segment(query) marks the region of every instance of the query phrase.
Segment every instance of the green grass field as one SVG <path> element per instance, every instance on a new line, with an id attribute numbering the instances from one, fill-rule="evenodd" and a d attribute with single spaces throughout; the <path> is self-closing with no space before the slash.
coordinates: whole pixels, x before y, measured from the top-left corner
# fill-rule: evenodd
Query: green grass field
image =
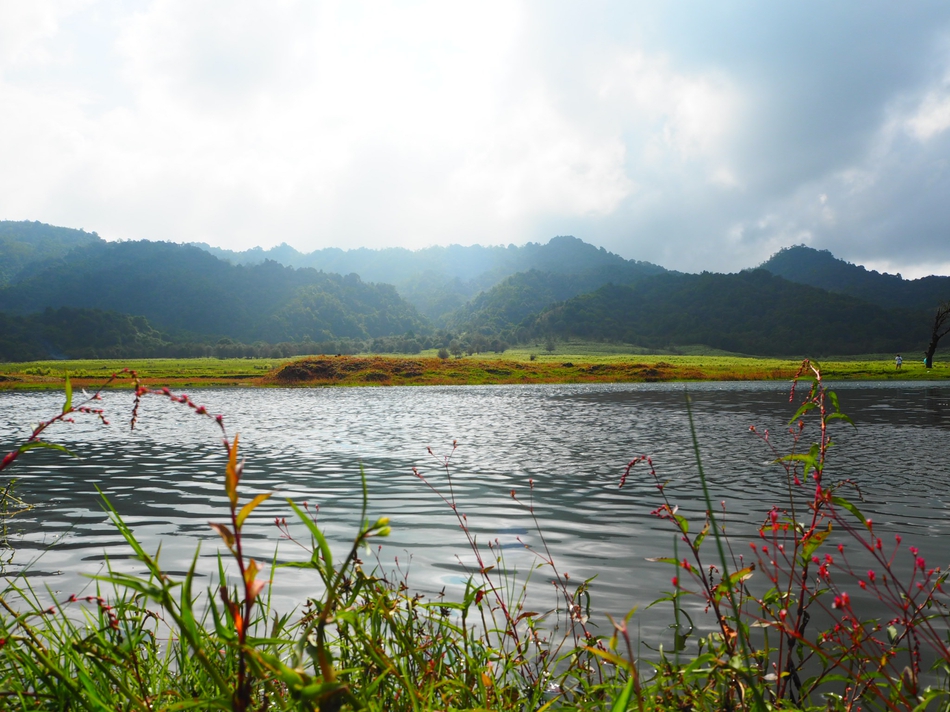
<path id="1" fill-rule="evenodd" d="M 693 349 L 694 353 L 639 353 L 640 349 L 611 344 L 557 343 L 553 352 L 537 348 L 514 348 L 502 354 L 487 353 L 439 362 L 433 349 L 416 356 L 391 354 L 354 357 L 376 364 L 373 379 L 358 375 L 331 381 L 333 385 L 394 385 L 589 382 L 732 380 L 783 380 L 791 378 L 800 366 L 801 360 L 750 357 Z M 198 359 L 74 360 L 0 364 L 0 390 L 59 389 L 67 372 L 77 386 L 93 387 L 124 367 L 135 371 L 145 384 L 179 387 L 280 385 L 275 375 L 282 366 L 296 359 Z M 938 353 L 933 369 L 925 369 L 922 362 L 907 356 L 900 372 L 896 369 L 891 355 L 819 359 L 826 380 L 942 380 L 950 378 L 950 352 Z M 386 367 L 386 359 L 403 364 L 417 361 L 419 374 L 410 377 Z M 506 364 L 524 364 L 515 375 L 504 373 Z M 131 383 L 131 376 L 123 373 L 118 383 Z M 312 385 L 329 385 L 325 380 Z M 385 379 L 380 372 L 390 373 Z"/>
<path id="2" fill-rule="evenodd" d="M 63 377 L 66 373 L 78 384 L 93 384 L 106 380 L 112 373 L 127 368 L 136 372 L 143 381 L 150 384 L 193 386 L 241 385 L 255 382 L 272 369 L 281 365 L 290 359 L 231 359 L 198 358 L 190 359 L 66 360 L 0 364 L 0 388 L 13 389 L 27 388 L 32 389 L 55 388 L 61 387 Z M 123 374 L 121 380 L 130 381 L 128 374 Z"/>

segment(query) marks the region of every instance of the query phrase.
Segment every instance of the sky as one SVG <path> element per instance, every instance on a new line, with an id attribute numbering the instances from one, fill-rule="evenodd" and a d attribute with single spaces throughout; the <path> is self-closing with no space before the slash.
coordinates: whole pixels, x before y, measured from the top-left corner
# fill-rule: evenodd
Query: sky
<path id="1" fill-rule="evenodd" d="M 0 220 L 33 220 L 96 232 L 104 238 L 198 241 L 237 250 L 287 243 L 304 252 L 326 247 L 421 247 L 450 244 L 522 244 L 570 234 L 621 255 L 685 271 L 735 271 L 759 264 L 783 246 L 805 244 L 868 267 L 912 277 L 950 273 L 950 3 L 870 0 L 702 3 L 624 0 L 464 2 L 269 0 L 49 0 L 0 0 Z"/>

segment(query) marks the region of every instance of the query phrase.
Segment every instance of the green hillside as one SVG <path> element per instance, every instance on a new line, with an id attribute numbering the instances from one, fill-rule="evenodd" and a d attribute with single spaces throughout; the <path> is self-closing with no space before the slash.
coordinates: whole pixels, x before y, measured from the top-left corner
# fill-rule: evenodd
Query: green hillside
<path id="1" fill-rule="evenodd" d="M 402 296 L 415 306 L 419 312 L 435 322 L 439 322 L 472 298 L 514 274 L 534 270 L 551 273 L 572 275 L 607 269 L 628 270 L 654 274 L 665 272 L 664 268 L 645 262 L 630 261 L 571 236 L 558 236 L 545 243 L 528 243 L 522 246 L 463 246 L 459 245 L 435 246 L 413 251 L 403 248 L 341 250 L 337 248 L 327 248 L 304 254 L 285 244 L 268 250 L 257 248 L 242 253 L 197 244 L 210 253 L 236 264 L 258 264 L 270 259 L 289 266 L 314 268 L 342 274 L 357 273 L 365 280 L 393 284 Z"/>
<path id="2" fill-rule="evenodd" d="M 62 308 L 56 309 L 48 308 L 41 312 L 24 316 L 12 316 L 0 313 L 0 361 L 28 361 L 51 358 L 111 358 L 145 356 L 154 353 L 166 344 L 160 333 L 153 329 L 144 318 L 97 310 Z"/>
<path id="3" fill-rule="evenodd" d="M 22 315 L 65 306 L 112 311 L 144 316 L 151 324 L 178 339 L 189 337 L 226 337 L 250 343 L 258 340 L 275 342 L 336 337 L 368 338 L 402 333 L 425 326 L 413 307 L 400 298 L 392 286 L 364 283 L 357 275 L 341 276 L 308 269 L 295 269 L 270 262 L 249 266 L 234 266 L 194 247 L 168 243 L 143 242 L 94 243 L 73 251 L 68 262 L 51 265 L 28 278 L 0 290 L 0 311 Z"/>
<path id="4" fill-rule="evenodd" d="M 667 348 L 678 345 L 701 344 L 731 352 L 771 356 L 848 354 L 894 352 L 923 348 L 929 334 L 929 322 L 925 313 L 885 309 L 852 297 L 786 281 L 762 269 L 733 274 L 663 275 L 648 278 L 630 286 L 609 285 L 546 310 L 531 325 L 533 333 L 617 341 L 657 348 Z"/>
<path id="5" fill-rule="evenodd" d="M 901 308 L 930 311 L 939 304 L 950 299 L 950 277 L 932 276 L 914 280 L 905 280 L 899 275 L 884 274 L 838 259 L 830 251 L 814 249 L 802 245 L 782 249 L 760 267 L 790 281 L 852 296 L 886 308 Z"/>
<path id="6" fill-rule="evenodd" d="M 514 330 L 526 319 L 540 312 L 548 306 L 597 289 L 607 284 L 630 284 L 657 273 L 650 264 L 631 262 L 623 264 L 605 266 L 574 274 L 561 274 L 532 270 L 512 275 L 476 297 L 456 311 L 448 320 L 450 325 L 457 329 L 479 331 L 502 332 Z"/>
<path id="7" fill-rule="evenodd" d="M 39 264 L 62 258 L 74 248 L 84 246 L 101 241 L 97 234 L 68 228 L 56 227 L 38 222 L 22 221 L 0 221 L 0 288 L 17 280 Z"/>

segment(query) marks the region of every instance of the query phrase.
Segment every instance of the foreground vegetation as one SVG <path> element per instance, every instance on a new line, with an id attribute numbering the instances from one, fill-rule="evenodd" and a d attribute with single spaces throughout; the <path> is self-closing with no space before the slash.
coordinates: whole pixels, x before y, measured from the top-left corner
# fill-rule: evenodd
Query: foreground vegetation
<path id="1" fill-rule="evenodd" d="M 557 343 L 531 349 L 511 349 L 501 357 L 487 354 L 439 359 L 434 350 L 413 358 L 402 355 L 322 356 L 293 359 L 145 359 L 122 361 L 121 365 L 135 371 L 143 385 L 168 387 L 239 386 L 484 385 L 489 384 L 575 383 L 744 380 L 790 380 L 796 372 L 800 361 L 698 353 L 690 355 L 676 354 L 615 353 L 624 347 L 602 347 L 599 353 L 592 344 Z M 122 374 L 117 361 L 100 360 L 45 361 L 0 364 L 0 390 L 58 389 L 67 373 L 78 386 L 93 388 L 117 369 L 116 387 L 132 388 L 132 376 Z M 891 357 L 880 356 L 824 362 L 824 377 L 833 380 L 939 380 L 950 378 L 950 365 L 945 357 L 928 370 L 921 363 L 905 360 L 902 370 L 897 370 Z"/>
<path id="2" fill-rule="evenodd" d="M 327 540 L 311 511 L 288 502 L 297 530 L 284 519 L 276 521 L 280 536 L 300 545 L 301 559 L 288 565 L 312 571 L 315 592 L 295 613 L 272 611 L 268 592 L 280 584 L 280 572 L 243 555 L 242 523 L 269 494 L 244 494 L 238 435 L 229 436 L 223 420 L 186 396 L 147 387 L 127 372 L 135 385 L 132 426 L 142 397 L 167 398 L 182 405 L 184 417 L 210 418 L 220 427 L 227 460 L 222 483 L 229 505 L 212 527 L 221 537 L 218 582 L 203 593 L 195 590 L 195 558 L 185 576 L 174 576 L 139 543 L 118 512 L 106 502 L 110 517 L 144 571 L 140 575 L 111 570 L 98 577 L 97 593 L 55 600 L 30 590 L 27 580 L 12 577 L 0 598 L 0 709 L 117 710 L 449 710 L 584 710 L 950 709 L 950 616 L 943 569 L 931 567 L 912 542 L 884 542 L 847 494 L 851 483 L 836 483 L 828 458 L 832 428 L 850 423 L 816 367 L 806 361 L 795 375 L 801 403 L 790 422 L 791 453 L 771 452 L 787 488 L 786 500 L 763 510 L 757 540 L 745 544 L 729 536 L 707 489 L 695 431 L 692 438 L 707 511 L 703 520 L 690 523 L 679 513 L 650 456 L 635 456 L 618 478 L 621 488 L 632 471 L 645 469 L 658 485 L 654 512 L 676 535 L 673 556 L 657 559 L 671 565 L 671 588 L 653 604 L 672 606 L 675 622 L 668 639 L 648 641 L 649 656 L 636 655 L 630 633 L 634 612 L 599 636 L 587 622 L 594 615 L 586 582 L 570 581 L 549 553 L 530 497 L 519 499 L 539 527 L 534 538 L 538 575 L 554 584 L 559 602 L 550 612 L 526 608 L 527 580 L 505 566 L 503 549 L 476 541 L 453 488 L 452 453 L 436 457 L 432 474 L 416 471 L 420 484 L 453 511 L 476 559 L 463 596 L 456 601 L 413 594 L 410 581 L 363 560 L 372 540 L 389 535 L 389 519 L 371 514 L 364 479 L 362 523 L 350 544 L 341 548 Z M 104 419 L 98 392 L 75 404 L 68 379 L 63 410 L 37 425 L 28 439 L 0 461 L 5 472 L 34 447 L 57 447 L 46 438 L 53 427 L 82 416 Z M 684 603 L 692 598 L 709 617 L 694 624 Z M 870 597 L 887 613 L 875 618 L 859 608 Z M 770 450 L 770 436 L 753 431 Z"/>

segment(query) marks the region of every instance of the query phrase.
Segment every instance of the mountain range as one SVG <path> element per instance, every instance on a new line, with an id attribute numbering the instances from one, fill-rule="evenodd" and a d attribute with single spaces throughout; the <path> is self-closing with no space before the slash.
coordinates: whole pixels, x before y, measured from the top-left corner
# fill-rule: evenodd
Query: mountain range
<path id="1" fill-rule="evenodd" d="M 415 251 L 398 248 L 341 250 L 333 248 L 303 254 L 288 246 L 235 252 L 203 245 L 140 241 L 106 242 L 93 233 L 30 222 L 0 221 L 0 359 L 106 355 L 272 355 L 369 350 L 410 352 L 458 344 L 469 351 L 552 338 L 579 338 L 622 342 L 666 351 L 693 344 L 738 353 L 787 356 L 908 351 L 925 346 L 933 307 L 950 298 L 950 277 L 911 280 L 872 271 L 804 246 L 784 248 L 756 269 L 733 274 L 681 274 L 653 264 L 624 258 L 570 236 L 554 237 L 546 244 L 432 247 Z"/>

